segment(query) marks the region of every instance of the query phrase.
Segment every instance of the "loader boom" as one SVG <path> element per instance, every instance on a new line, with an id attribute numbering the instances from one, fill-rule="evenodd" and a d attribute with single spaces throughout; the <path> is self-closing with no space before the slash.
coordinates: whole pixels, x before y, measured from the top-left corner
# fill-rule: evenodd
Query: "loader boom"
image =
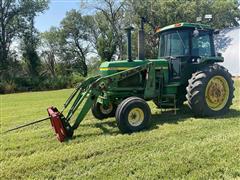
<path id="1" fill-rule="evenodd" d="M 146 98 L 154 96 L 155 84 L 155 80 L 154 76 L 155 70 L 155 66 L 153 62 L 150 62 L 145 64 L 135 67 L 110 75 L 101 77 L 101 76 L 92 77 L 88 79 L 76 87 L 76 88 L 64 104 L 63 110 L 60 112 L 54 107 L 48 108 L 48 112 L 51 120 L 52 125 L 55 130 L 57 137 L 61 142 L 73 135 L 73 131 L 78 128 L 79 125 L 82 121 L 92 106 L 96 101 L 100 95 L 104 92 L 108 91 L 108 87 L 111 87 L 111 83 L 123 80 L 140 72 L 144 71 L 146 76 L 148 80 L 145 86 L 145 90 L 144 95 Z M 70 121 L 72 117 L 81 105 L 82 106 L 78 115 L 75 121 L 70 126 Z M 70 105 L 73 100 L 73 103 L 70 109 L 65 118 L 63 113 L 66 108 Z"/>

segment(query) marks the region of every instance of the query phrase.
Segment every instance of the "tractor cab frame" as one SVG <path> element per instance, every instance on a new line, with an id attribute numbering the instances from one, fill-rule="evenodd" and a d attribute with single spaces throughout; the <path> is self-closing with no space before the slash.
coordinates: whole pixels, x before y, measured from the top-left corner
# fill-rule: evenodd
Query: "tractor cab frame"
<path id="1" fill-rule="evenodd" d="M 162 29 L 158 29 L 159 35 L 159 50 L 158 59 L 167 59 L 169 63 L 169 80 L 173 82 L 181 80 L 182 84 L 186 83 L 193 71 L 196 71 L 200 64 L 208 62 L 222 62 L 224 58 L 215 53 L 214 39 L 214 35 L 218 32 L 206 25 L 190 23 L 178 23 L 173 25 L 168 26 Z"/>

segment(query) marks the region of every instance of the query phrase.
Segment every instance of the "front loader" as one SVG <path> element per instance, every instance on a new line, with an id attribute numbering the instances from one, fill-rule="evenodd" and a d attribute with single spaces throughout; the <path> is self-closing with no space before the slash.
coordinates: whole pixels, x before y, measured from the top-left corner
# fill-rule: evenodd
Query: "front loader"
<path id="1" fill-rule="evenodd" d="M 219 64 L 224 60 L 221 54 L 215 52 L 214 41 L 214 34 L 217 32 L 209 26 L 201 24 L 191 23 L 177 23 L 157 30 L 156 34 L 159 38 L 159 57 L 156 59 L 146 59 L 144 51 L 144 18 L 142 18 L 141 25 L 139 32 L 139 47 L 137 60 L 133 60 L 131 53 L 131 35 L 132 27 L 126 29 L 128 36 L 128 60 L 103 62 L 100 66 L 100 75 L 95 77 L 90 78 L 80 84 L 66 101 L 64 108 L 60 111 L 55 107 L 51 107 L 47 109 L 51 123 L 59 141 L 63 141 L 72 137 L 74 131 L 79 125 L 91 108 L 92 113 L 96 119 L 102 119 L 115 116 L 119 130 L 123 133 L 130 133 L 139 131 L 148 127 L 151 123 L 151 111 L 146 101 L 152 100 L 158 108 L 171 108 L 175 110 L 182 107 L 185 100 L 195 116 L 218 116 L 226 113 L 232 103 L 234 89 L 231 74 L 223 67 Z M 74 122 L 70 121 L 75 112 L 78 114 Z M 63 112 L 71 105 L 67 113 Z"/>
<path id="2" fill-rule="evenodd" d="M 111 75 L 103 76 L 99 76 L 93 77 L 88 79 L 78 86 L 64 104 L 64 108 L 60 113 L 56 107 L 51 107 L 47 109 L 51 122 L 53 129 L 54 129 L 58 139 L 61 142 L 68 138 L 72 137 L 74 130 L 78 128 L 79 125 L 86 115 L 91 108 L 93 113 L 96 118 L 101 119 L 109 117 L 115 114 L 115 108 L 121 100 L 117 100 L 115 95 L 114 99 L 108 99 L 106 96 L 104 101 L 104 97 L 109 90 L 112 89 L 117 88 L 116 84 L 140 73 L 144 73 L 150 76 L 146 84 L 145 85 L 145 89 L 141 88 L 144 94 L 142 98 L 149 98 L 153 96 L 155 92 L 155 71 L 154 64 L 150 62 L 136 67 L 131 68 L 127 70 L 115 73 Z M 80 110 L 74 123 L 70 125 L 69 121 L 78 109 L 81 104 L 82 106 Z M 73 100 L 72 105 L 65 118 L 63 114 L 64 110 L 70 105 Z M 148 119 L 149 121 L 150 114 L 150 110 L 146 102 L 139 98 L 137 99 L 142 101 L 149 112 Z M 124 94 L 125 98 L 124 99 L 130 95 Z M 119 96 L 119 98 L 123 98 L 123 96 Z M 124 90 L 126 91 L 126 87 Z"/>

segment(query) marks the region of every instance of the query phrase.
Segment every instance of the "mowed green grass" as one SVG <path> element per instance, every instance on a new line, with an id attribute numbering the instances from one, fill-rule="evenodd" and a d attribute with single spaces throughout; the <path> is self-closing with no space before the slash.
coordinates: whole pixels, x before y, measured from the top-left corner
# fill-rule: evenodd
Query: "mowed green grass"
<path id="1" fill-rule="evenodd" d="M 1 134 L 1 138 L 0 179 L 103 179 L 174 179 L 178 178 L 189 179 L 217 179 L 221 178 L 232 179 L 240 179 L 240 81 L 235 81 L 235 85 L 236 89 L 234 103 L 229 113 L 222 117 L 212 118 L 195 118 L 186 105 L 176 116 L 169 112 L 161 114 L 159 110 L 150 102 L 152 114 L 153 124 L 149 130 L 129 135 L 120 133 L 113 118 L 108 119 L 101 121 L 94 119 L 91 113 L 88 114 L 78 129 L 75 131 L 73 139 L 63 143 L 58 142 L 55 137 L 49 121 L 20 130 L 6 134 Z M 47 116 L 46 107 L 53 105 L 61 107 L 65 100 L 69 95 L 72 90 L 63 90 L 43 92 L 23 93 L 7 95 L 1 95 L 1 130 L 4 131 L 8 129 L 35 119 Z"/>

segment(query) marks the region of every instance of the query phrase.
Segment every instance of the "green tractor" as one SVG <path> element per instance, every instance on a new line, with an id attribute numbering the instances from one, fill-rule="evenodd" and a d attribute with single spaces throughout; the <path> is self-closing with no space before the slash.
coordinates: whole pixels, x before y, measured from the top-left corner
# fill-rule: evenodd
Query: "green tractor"
<path id="1" fill-rule="evenodd" d="M 128 40 L 128 60 L 103 62 L 100 66 L 100 75 L 95 77 L 91 77 L 79 85 L 67 100 L 62 111 L 59 112 L 55 107 L 48 108 L 48 112 L 52 126 L 57 136 L 58 140 L 62 142 L 67 138 L 72 137 L 73 133 L 90 109 L 96 119 L 102 119 L 115 116 L 118 127 L 122 133 L 130 133 L 140 131 L 148 127 L 151 123 L 151 111 L 147 101 L 151 100 L 160 108 L 180 108 L 186 100 L 190 109 L 191 109 L 195 116 L 217 116 L 225 114 L 229 109 L 232 103 L 234 89 L 231 74 L 225 68 L 217 63 L 225 61 L 221 54 L 215 52 L 214 41 L 214 34 L 218 32 L 207 25 L 192 23 L 178 23 L 156 30 L 159 37 L 159 55 L 158 59 L 146 59 L 144 53 L 144 19 L 142 19 L 141 26 L 139 31 L 138 52 L 138 56 L 137 60 L 132 60 L 131 49 L 131 34 L 132 28 L 127 28 Z M 76 118 L 75 122 L 69 123 L 76 110 L 80 111 Z M 72 105 L 65 117 L 63 111 L 71 104 Z"/>

